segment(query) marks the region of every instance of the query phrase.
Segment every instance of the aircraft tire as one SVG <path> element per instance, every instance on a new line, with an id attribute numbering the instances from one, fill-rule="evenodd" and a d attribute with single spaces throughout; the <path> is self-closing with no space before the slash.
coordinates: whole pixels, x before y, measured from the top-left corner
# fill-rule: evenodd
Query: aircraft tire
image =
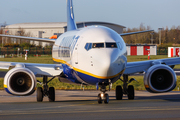
<path id="1" fill-rule="evenodd" d="M 131 85 L 129 85 L 128 88 L 128 98 L 129 100 L 133 100 L 134 98 L 134 87 Z"/>
<path id="2" fill-rule="evenodd" d="M 98 103 L 101 104 L 102 102 L 101 94 L 98 94 Z"/>
<path id="3" fill-rule="evenodd" d="M 37 90 L 37 102 L 42 102 L 43 100 L 43 92 L 42 87 L 38 87 Z"/>
<path id="4" fill-rule="evenodd" d="M 106 93 L 104 96 L 104 103 L 107 104 L 109 103 L 109 95 Z"/>
<path id="5" fill-rule="evenodd" d="M 48 98 L 49 98 L 49 102 L 54 102 L 55 100 L 55 91 L 54 87 L 50 87 L 49 89 L 49 93 Z"/>
<path id="6" fill-rule="evenodd" d="M 116 100 L 122 100 L 123 95 L 122 88 L 122 87 L 118 85 L 117 87 L 116 85 Z"/>

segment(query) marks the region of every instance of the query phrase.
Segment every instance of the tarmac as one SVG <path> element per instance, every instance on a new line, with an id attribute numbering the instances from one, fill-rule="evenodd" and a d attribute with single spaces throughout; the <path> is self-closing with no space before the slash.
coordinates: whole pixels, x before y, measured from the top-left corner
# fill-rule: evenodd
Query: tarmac
<path id="1" fill-rule="evenodd" d="M 115 91 L 108 91 L 110 99 L 109 104 L 98 104 L 97 100 L 97 96 L 100 91 L 90 91 L 74 90 L 76 91 L 68 90 L 56 90 L 56 102 L 49 102 L 47 97 L 44 98 L 43 102 L 36 102 L 36 92 L 29 96 L 14 96 L 7 93 L 2 89 L 0 92 L 0 120 L 8 119 L 19 120 L 25 120 L 23 119 L 30 120 L 35 119 L 41 120 L 56 119 L 69 120 L 73 119 L 74 120 L 84 119 L 88 120 L 101 119 L 108 119 L 113 120 L 111 119 L 138 120 L 144 119 L 148 120 L 161 119 L 167 120 L 174 119 L 180 119 L 180 91 L 174 91 L 166 93 L 155 94 L 144 91 L 135 91 L 135 100 L 128 100 L 126 95 L 123 98 L 123 100 L 115 100 Z M 0 72 L 0 77 L 4 77 L 7 72 Z M 180 70 L 175 70 L 176 74 L 180 76 Z M 142 73 L 138 75 L 143 75 Z"/>
<path id="2" fill-rule="evenodd" d="M 116 119 L 130 119 L 137 120 L 146 119 L 150 120 L 155 119 L 163 119 L 167 120 L 174 119 L 180 119 L 180 91 L 174 91 L 167 93 L 154 94 L 146 91 L 135 91 L 135 96 L 136 96 L 134 100 L 128 100 L 126 95 L 123 98 L 123 100 L 115 100 L 115 91 L 108 91 L 110 98 L 109 104 L 98 104 L 97 100 L 97 96 L 100 91 L 86 91 L 78 90 L 74 91 L 70 90 L 56 90 L 56 102 L 48 102 L 48 98 L 45 97 L 43 102 L 36 102 L 36 93 L 29 96 L 14 96 L 10 95 L 3 90 L 0 93 L 0 120 L 9 119 L 17 120 L 26 119 L 26 120 L 33 119 L 44 120 L 53 119 L 72 120 L 70 119 L 76 120 L 83 119 L 81 120 L 104 119 L 102 120 L 111 119 L 109 120 Z"/>

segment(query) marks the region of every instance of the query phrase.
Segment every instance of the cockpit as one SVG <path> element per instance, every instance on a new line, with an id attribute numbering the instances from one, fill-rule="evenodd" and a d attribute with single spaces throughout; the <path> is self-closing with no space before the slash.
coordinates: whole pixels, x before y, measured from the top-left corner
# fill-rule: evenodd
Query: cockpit
<path id="1" fill-rule="evenodd" d="M 102 48 L 121 48 L 121 45 L 114 42 L 107 42 L 105 43 L 86 43 L 85 48 L 87 51 L 91 49 Z"/>

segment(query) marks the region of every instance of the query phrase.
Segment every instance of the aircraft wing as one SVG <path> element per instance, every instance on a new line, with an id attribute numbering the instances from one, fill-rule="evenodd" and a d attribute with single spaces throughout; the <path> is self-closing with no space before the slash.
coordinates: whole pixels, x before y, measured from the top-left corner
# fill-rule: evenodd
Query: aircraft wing
<path id="1" fill-rule="evenodd" d="M 129 35 L 142 33 L 155 31 L 153 30 L 147 30 L 145 31 L 140 31 L 136 32 L 124 33 L 118 35 L 123 36 Z"/>
<path id="2" fill-rule="evenodd" d="M 43 42 L 49 42 L 53 43 L 57 40 L 53 39 L 39 38 L 32 37 L 18 36 L 12 35 L 8 35 L 0 34 L 1 37 L 6 37 L 13 38 L 22 39 L 31 40 Z"/>
<path id="3" fill-rule="evenodd" d="M 51 76 L 55 76 L 59 75 L 63 72 L 63 68 L 61 64 L 43 64 L 31 63 L 27 63 L 11 62 L 0 62 L 0 69 L 7 69 L 7 70 L 12 68 L 19 67 L 19 66 L 27 68 L 32 71 L 35 75 L 42 75 Z"/>
<path id="4" fill-rule="evenodd" d="M 160 64 L 164 64 L 170 66 L 171 66 L 175 65 L 180 64 L 180 57 L 176 57 L 178 58 L 170 58 L 162 59 L 152 60 L 144 61 L 132 62 L 128 62 L 126 68 L 126 69 L 124 73 L 125 74 L 129 75 L 130 74 L 144 72 L 148 71 L 147 70 L 147 69 L 154 65 Z"/>

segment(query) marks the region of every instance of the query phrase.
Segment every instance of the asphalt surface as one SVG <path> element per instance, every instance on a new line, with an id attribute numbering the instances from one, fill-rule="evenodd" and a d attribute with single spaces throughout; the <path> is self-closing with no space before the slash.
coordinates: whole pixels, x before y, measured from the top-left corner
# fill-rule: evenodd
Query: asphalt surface
<path id="1" fill-rule="evenodd" d="M 70 119 L 77 120 L 81 119 L 85 120 L 104 119 L 102 120 L 111 119 L 109 120 L 116 119 L 127 119 L 140 120 L 162 119 L 169 120 L 180 119 L 180 92 L 171 92 L 167 93 L 155 94 L 149 93 L 145 91 L 136 91 L 135 93 L 136 95 L 135 100 L 127 100 L 126 95 L 123 100 L 115 100 L 115 91 L 108 92 L 110 99 L 109 104 L 98 104 L 96 98 L 97 100 L 97 95 L 100 91 L 74 91 L 56 90 L 56 102 L 49 102 L 46 97 L 43 102 L 36 102 L 36 93 L 30 96 L 12 96 L 8 94 L 4 91 L 0 91 L 0 120 L 8 119 L 19 120 L 24 119 L 28 120 L 37 119 L 41 119 L 45 120 L 48 119 L 55 120 L 53 119 L 72 120 Z"/>

